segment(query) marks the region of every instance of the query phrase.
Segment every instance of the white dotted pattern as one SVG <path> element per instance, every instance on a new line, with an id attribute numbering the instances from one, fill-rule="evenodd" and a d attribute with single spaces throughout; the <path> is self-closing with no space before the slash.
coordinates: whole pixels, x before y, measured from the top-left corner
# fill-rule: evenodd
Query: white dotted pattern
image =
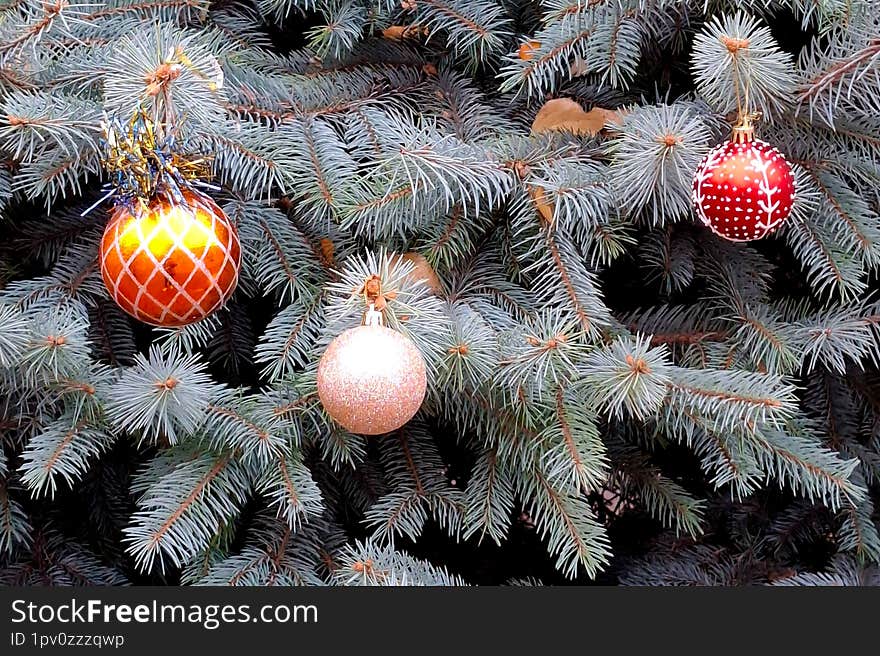
<path id="1" fill-rule="evenodd" d="M 789 163 L 779 151 L 763 141 L 752 140 L 741 143 L 731 141 L 715 147 L 700 163 L 694 177 L 692 198 L 696 212 L 701 221 L 714 232 L 725 239 L 742 242 L 760 239 L 771 232 L 790 215 L 795 195 L 794 180 Z"/>

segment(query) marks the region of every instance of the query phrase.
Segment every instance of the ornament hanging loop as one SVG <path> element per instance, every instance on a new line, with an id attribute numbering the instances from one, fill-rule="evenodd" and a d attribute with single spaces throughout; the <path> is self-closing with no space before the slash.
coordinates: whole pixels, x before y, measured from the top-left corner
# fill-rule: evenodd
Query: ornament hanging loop
<path id="1" fill-rule="evenodd" d="M 371 326 L 380 326 L 384 325 L 383 317 L 381 308 L 384 308 L 384 300 L 382 292 L 381 278 L 375 274 L 366 280 L 362 288 L 365 304 L 369 307 L 363 318 L 362 325 Z M 380 309 L 377 309 L 377 303 Z"/>
<path id="2" fill-rule="evenodd" d="M 741 73 L 739 54 L 740 50 L 749 47 L 749 41 L 744 39 L 727 38 L 722 39 L 722 43 L 726 46 L 731 55 L 733 68 L 732 74 L 737 104 L 737 119 L 733 129 L 732 142 L 737 143 L 746 143 L 754 139 L 754 122 L 760 118 L 760 114 L 750 111 L 750 87 L 748 78 L 744 79 Z"/>

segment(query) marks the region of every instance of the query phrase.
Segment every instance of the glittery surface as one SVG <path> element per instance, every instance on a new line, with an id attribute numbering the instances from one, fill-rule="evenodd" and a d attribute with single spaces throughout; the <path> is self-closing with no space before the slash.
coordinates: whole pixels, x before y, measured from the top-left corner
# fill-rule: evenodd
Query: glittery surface
<path id="1" fill-rule="evenodd" d="M 360 326 L 343 332 L 331 342 L 320 361 L 317 376 L 318 395 L 325 409 L 334 420 L 353 433 L 376 435 L 392 431 L 407 423 L 418 410 L 426 393 L 426 369 L 423 357 L 412 341 L 400 333 L 382 326 Z"/>
<path id="2" fill-rule="evenodd" d="M 187 190 L 182 193 L 186 204 L 161 196 L 155 197 L 147 208 L 133 210 L 118 205 L 103 235 L 100 250 L 101 273 L 108 291 L 122 309 L 145 323 L 164 326 L 180 326 L 202 319 L 222 305 L 235 289 L 242 252 L 234 228 L 218 206 L 209 197 Z"/>
<path id="3" fill-rule="evenodd" d="M 730 142 L 719 145 L 706 156 L 697 169 L 693 184 L 693 199 L 696 212 L 703 223 L 718 235 L 732 241 L 748 241 L 760 238 L 771 232 L 790 215 L 795 193 L 794 181 L 789 164 L 780 152 L 763 141 L 753 140 L 742 143 Z"/>

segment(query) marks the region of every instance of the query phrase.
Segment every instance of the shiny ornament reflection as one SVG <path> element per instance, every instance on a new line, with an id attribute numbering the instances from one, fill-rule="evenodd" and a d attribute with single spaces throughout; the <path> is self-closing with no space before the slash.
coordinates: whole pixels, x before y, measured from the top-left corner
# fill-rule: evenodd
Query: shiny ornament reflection
<path id="1" fill-rule="evenodd" d="M 353 433 L 375 435 L 393 431 L 407 423 L 419 409 L 426 392 L 426 366 L 423 356 L 411 340 L 398 332 L 379 325 L 364 325 L 344 331 L 332 341 L 320 360 L 317 376 L 318 395 L 325 409 L 335 421 Z"/>
<path id="2" fill-rule="evenodd" d="M 121 308 L 143 322 L 160 326 L 181 326 L 200 320 L 222 306 L 232 293 L 237 283 L 241 254 L 240 244 L 234 228 L 222 211 L 210 198 L 191 190 L 183 191 L 183 203 L 164 194 L 157 196 L 146 206 L 132 210 L 124 206 L 117 207 L 103 235 L 100 250 L 101 273 L 108 291 Z"/>

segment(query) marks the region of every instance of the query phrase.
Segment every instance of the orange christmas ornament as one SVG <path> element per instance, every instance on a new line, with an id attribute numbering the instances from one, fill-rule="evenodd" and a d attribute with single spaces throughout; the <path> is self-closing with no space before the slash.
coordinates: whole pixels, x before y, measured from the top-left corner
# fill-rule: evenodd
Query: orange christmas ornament
<path id="1" fill-rule="evenodd" d="M 121 204 L 114 211 L 102 238 L 99 255 L 102 277 L 111 296 L 121 308 L 139 320 L 153 325 L 170 327 L 186 325 L 204 318 L 224 304 L 236 287 L 241 257 L 240 244 L 234 227 L 213 200 L 193 190 L 183 188 L 180 201 L 161 191 L 148 202 L 129 207 Z"/>

